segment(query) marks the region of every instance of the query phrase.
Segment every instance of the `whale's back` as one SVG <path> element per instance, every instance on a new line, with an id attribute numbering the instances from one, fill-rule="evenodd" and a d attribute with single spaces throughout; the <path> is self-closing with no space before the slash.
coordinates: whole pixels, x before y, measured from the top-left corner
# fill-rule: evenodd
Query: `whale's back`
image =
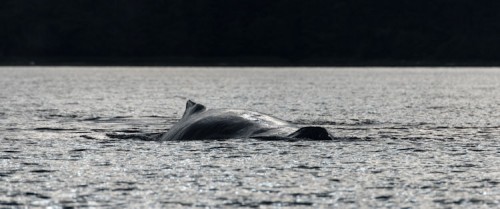
<path id="1" fill-rule="evenodd" d="M 186 109 L 180 121 L 176 124 L 167 132 L 160 137 L 160 140 L 190 140 L 213 139 L 248 138 L 275 139 L 273 138 L 299 138 L 319 140 L 326 139 L 330 137 L 326 129 L 319 127 L 308 127 L 300 128 L 295 125 L 283 120 L 264 114 L 256 112 L 244 110 L 222 109 L 217 109 L 207 110 L 203 105 L 188 101 L 186 105 Z"/>

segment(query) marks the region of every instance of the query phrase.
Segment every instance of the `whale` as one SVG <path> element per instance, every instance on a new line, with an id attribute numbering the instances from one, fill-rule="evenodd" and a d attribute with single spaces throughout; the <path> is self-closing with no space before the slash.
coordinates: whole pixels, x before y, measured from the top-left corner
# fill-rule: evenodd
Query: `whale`
<path id="1" fill-rule="evenodd" d="M 216 140 L 237 139 L 244 139 L 251 138 L 265 140 L 332 140 L 333 138 L 325 128 L 313 126 L 300 127 L 297 125 L 269 115 L 253 111 L 237 109 L 207 109 L 204 105 L 188 100 L 186 103 L 186 107 L 181 119 L 166 132 L 158 136 L 159 141 L 205 140 L 218 139 Z"/>

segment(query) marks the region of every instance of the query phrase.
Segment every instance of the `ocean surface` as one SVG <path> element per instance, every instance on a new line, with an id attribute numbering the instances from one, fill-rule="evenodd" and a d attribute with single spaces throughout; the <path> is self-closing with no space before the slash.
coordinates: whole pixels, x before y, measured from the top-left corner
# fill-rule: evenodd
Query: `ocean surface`
<path id="1" fill-rule="evenodd" d="M 266 208 L 500 208 L 500 68 L 192 68 L 80 67 L 1 67 L 0 72 L 0 208 L 44 207 L 57 208 L 85 207 L 128 208 L 179 208 L 188 207 L 221 208 L 231 207 Z M 246 139 L 156 142 L 137 139 L 111 139 L 106 134 L 143 134 L 165 132 L 182 116 L 188 98 L 211 108 L 230 108 L 247 109 L 269 114 L 300 125 L 315 125 L 325 127 L 336 138 L 332 141 L 264 141 Z"/>

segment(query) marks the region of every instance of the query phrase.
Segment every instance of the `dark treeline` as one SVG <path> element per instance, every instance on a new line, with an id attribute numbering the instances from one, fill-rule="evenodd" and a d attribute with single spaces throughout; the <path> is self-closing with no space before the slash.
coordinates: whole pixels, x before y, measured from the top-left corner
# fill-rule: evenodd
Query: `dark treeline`
<path id="1" fill-rule="evenodd" d="M 500 1 L 442 0 L 427 1 L 407 0 L 271 0 L 267 1 L 249 0 L 226 1 L 216 0 L 96 0 L 1 0 L 0 5 L 0 65 L 24 65 L 34 63 L 44 65 L 202 65 L 425 65 L 500 65 Z"/>

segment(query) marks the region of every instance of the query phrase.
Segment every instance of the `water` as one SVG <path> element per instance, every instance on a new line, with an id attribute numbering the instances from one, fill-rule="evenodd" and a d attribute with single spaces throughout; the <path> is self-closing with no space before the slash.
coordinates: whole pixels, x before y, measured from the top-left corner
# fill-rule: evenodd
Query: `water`
<path id="1" fill-rule="evenodd" d="M 406 208 L 452 207 L 457 208 L 483 208 L 500 207 L 500 69 L 492 68 L 184 68 L 54 68 L 14 68 L 2 67 L 0 74 L 0 207 L 110 207 L 114 208 L 129 207 L 165 208 L 188 207 L 257 207 L 370 208 L 377 207 Z M 239 139 L 220 141 L 160 142 L 107 138 L 107 133 L 128 134 L 164 132 L 181 117 L 187 97 L 212 108 L 240 108 L 263 112 L 302 125 L 318 125 L 327 128 L 338 140 L 326 142 L 302 141 L 292 142 Z"/>

